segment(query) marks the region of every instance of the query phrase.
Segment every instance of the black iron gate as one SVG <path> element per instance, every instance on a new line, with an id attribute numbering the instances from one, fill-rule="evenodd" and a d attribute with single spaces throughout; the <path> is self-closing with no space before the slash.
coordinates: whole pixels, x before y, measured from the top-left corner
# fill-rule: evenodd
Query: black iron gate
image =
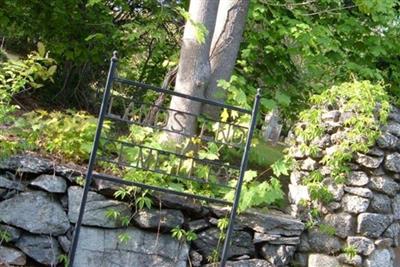
<path id="1" fill-rule="evenodd" d="M 235 219 L 245 172 L 247 168 L 247 163 L 251 141 L 256 123 L 257 112 L 259 107 L 260 94 L 258 90 L 251 110 L 228 105 L 200 97 L 188 95 L 122 78 L 116 76 L 117 56 L 115 51 L 111 61 L 101 106 L 95 136 L 87 170 L 85 184 L 80 207 L 79 216 L 75 226 L 72 243 L 69 254 L 69 267 L 74 267 L 74 259 L 78 244 L 80 231 L 90 186 L 93 179 L 104 180 L 123 185 L 131 186 L 188 197 L 205 201 L 218 203 L 231 206 L 230 218 L 223 247 L 220 266 L 225 267 Z M 245 126 L 223 121 L 208 119 L 226 126 L 224 131 L 236 131 L 240 132 L 237 138 L 228 139 L 205 136 L 193 136 L 185 133 L 184 128 L 178 129 L 169 129 L 162 124 L 155 124 L 144 122 L 141 116 L 136 120 L 128 116 L 129 110 L 133 110 L 135 105 L 139 105 L 141 110 L 145 104 L 149 109 L 176 117 L 182 116 L 186 118 L 191 116 L 197 119 L 198 115 L 168 108 L 155 104 L 146 104 L 130 100 L 128 107 L 119 114 L 120 110 L 113 110 L 112 84 L 121 84 L 139 89 L 143 94 L 149 90 L 163 94 L 167 96 L 183 98 L 194 103 L 205 104 L 251 116 L 249 125 Z M 102 136 L 103 125 L 106 119 L 125 123 L 138 125 L 185 136 L 198 138 L 206 142 L 212 142 L 233 147 L 239 147 L 244 143 L 242 158 L 239 166 L 227 164 L 223 162 L 197 158 L 187 155 L 163 150 L 143 145 L 126 142 Z M 106 144 L 117 146 L 119 151 L 132 147 L 138 149 L 139 153 L 145 152 L 157 155 L 157 163 L 159 157 L 172 155 L 181 161 L 191 159 L 193 169 L 194 162 L 204 164 L 218 168 L 225 168 L 225 172 L 229 179 L 235 178 L 237 184 L 233 187 L 221 182 L 196 177 L 190 173 L 185 176 L 159 169 L 155 167 L 147 166 L 141 162 L 130 162 L 122 160 L 120 155 L 115 159 L 108 158 L 97 154 L 101 139 Z M 188 179 L 195 182 L 234 189 L 234 201 L 230 202 L 220 198 L 199 195 L 135 181 L 126 180 L 106 173 L 93 173 L 96 161 L 104 161 L 122 167 L 148 171 L 181 179 Z"/>

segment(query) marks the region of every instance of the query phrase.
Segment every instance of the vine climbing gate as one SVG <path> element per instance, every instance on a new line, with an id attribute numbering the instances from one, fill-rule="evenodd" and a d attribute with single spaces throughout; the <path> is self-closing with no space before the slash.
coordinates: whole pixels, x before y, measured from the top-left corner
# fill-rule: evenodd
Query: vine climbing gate
<path id="1" fill-rule="evenodd" d="M 255 97 L 253 106 L 251 110 L 229 105 L 200 97 L 188 95 L 162 88 L 118 77 L 116 70 L 118 61 L 116 52 L 114 52 L 110 65 L 101 105 L 92 149 L 87 169 L 85 184 L 80 206 L 79 216 L 75 226 L 73 238 L 69 254 L 69 267 L 80 267 L 74 264 L 75 253 L 78 247 L 80 231 L 86 207 L 88 194 L 93 179 L 103 180 L 124 186 L 132 186 L 152 191 L 160 192 L 197 199 L 204 202 L 227 205 L 231 207 L 229 224 L 227 228 L 221 257 L 220 266 L 224 267 L 226 263 L 239 202 L 242 185 L 247 165 L 251 141 L 256 124 L 257 111 L 259 107 L 260 95 L 259 90 Z M 178 135 L 208 143 L 213 143 L 224 146 L 236 148 L 242 153 L 240 164 L 197 157 L 188 153 L 172 151 L 149 146 L 134 142 L 123 141 L 104 135 L 103 129 L 107 121 L 112 121 L 117 123 L 151 128 L 155 131 Z M 120 177 L 102 171 L 94 172 L 96 162 L 104 162 L 121 169 L 129 169 L 154 173 L 174 179 L 176 183 L 187 180 L 201 185 L 224 188 L 234 192 L 233 202 L 220 197 L 214 197 L 156 185 L 152 183 L 134 181 Z M 249 125 L 245 126 L 238 123 L 219 120 L 166 107 L 143 100 L 147 92 L 162 94 L 167 99 L 171 97 L 183 98 L 194 103 L 212 106 L 238 114 L 247 114 L 250 118 Z M 219 125 L 214 135 L 206 135 L 203 131 L 198 135 L 187 134 L 179 118 L 186 119 L 190 117 L 199 121 L 208 122 Z M 161 168 L 162 163 L 172 159 L 177 160 L 180 166 L 185 162 L 190 162 L 189 170 L 183 174 L 177 170 Z M 129 98 L 114 89 L 119 86 L 125 86 L 134 91 L 134 96 Z M 201 175 L 196 174 L 193 170 L 202 166 L 208 166 L 209 173 Z M 138 156 L 132 160 L 122 156 L 131 149 L 135 149 Z M 169 119 L 174 119 L 177 125 L 182 127 L 168 128 L 167 123 Z M 112 147 L 114 152 L 111 156 L 105 152 Z M 156 160 L 150 164 L 149 157 Z M 149 114 L 153 114 L 153 118 L 149 120 Z M 219 179 L 209 179 L 212 175 Z M 100 152 L 99 148 L 100 144 L 102 148 Z"/>

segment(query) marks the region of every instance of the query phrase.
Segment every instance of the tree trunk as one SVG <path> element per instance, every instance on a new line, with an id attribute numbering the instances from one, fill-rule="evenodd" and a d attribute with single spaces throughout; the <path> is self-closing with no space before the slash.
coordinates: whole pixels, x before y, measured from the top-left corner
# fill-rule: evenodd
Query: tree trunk
<path id="1" fill-rule="evenodd" d="M 204 97 L 204 93 L 209 81 L 211 73 L 211 68 L 209 58 L 211 43 L 216 21 L 219 0 L 191 0 L 189 10 L 190 18 L 186 23 L 183 37 L 178 72 L 174 91 L 195 96 Z M 187 115 L 177 112 L 170 112 L 167 128 L 174 131 L 189 135 L 193 135 L 196 131 L 196 125 L 197 117 Z M 198 115 L 201 109 L 201 103 L 178 97 L 172 97 L 170 107 L 169 108 Z M 205 26 L 208 31 L 204 43 L 200 43 L 196 38 L 196 28 L 192 22 L 199 23 Z M 184 136 L 176 134 L 169 135 L 175 142 L 179 142 L 184 139 Z"/>
<path id="2" fill-rule="evenodd" d="M 224 0 L 219 3 L 216 25 L 214 32 L 210 54 L 211 74 L 210 81 L 205 93 L 206 98 L 223 102 L 226 97 L 226 91 L 216 85 L 220 79 L 229 81 L 234 68 L 243 34 L 249 4 L 249 0 Z M 208 115 L 215 118 L 219 116 L 219 109 L 208 105 L 203 105 L 203 112 Z"/>

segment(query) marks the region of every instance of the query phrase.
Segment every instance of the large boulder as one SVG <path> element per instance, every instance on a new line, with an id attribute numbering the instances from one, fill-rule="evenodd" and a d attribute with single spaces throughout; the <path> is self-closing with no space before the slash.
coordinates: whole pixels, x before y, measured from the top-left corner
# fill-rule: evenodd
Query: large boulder
<path id="1" fill-rule="evenodd" d="M 160 234 L 147 232 L 134 227 L 130 227 L 126 229 L 104 229 L 89 227 L 82 227 L 80 234 L 76 256 L 75 257 L 74 266 L 95 267 L 124 267 L 128 266 L 143 267 L 152 266 L 175 267 L 186 267 L 189 250 L 188 245 L 173 238 L 168 234 Z M 123 234 L 129 238 L 125 242 L 121 242 L 118 237 Z"/>
<path id="2" fill-rule="evenodd" d="M 357 221 L 357 232 L 367 237 L 376 238 L 378 238 L 392 222 L 392 217 L 388 215 L 384 215 L 375 213 L 363 213 L 358 216 Z"/>
<path id="3" fill-rule="evenodd" d="M 0 221 L 12 225 L 22 228 L 32 233 L 58 235 L 64 234 L 70 227 L 68 218 L 60 203 L 55 199 L 43 192 L 37 191 L 32 191 L 19 194 L 10 199 L 0 202 Z"/>
<path id="4" fill-rule="evenodd" d="M 127 203 L 108 199 L 102 195 L 94 192 L 89 191 L 85 208 L 85 212 L 83 218 L 82 224 L 90 226 L 98 226 L 108 228 L 112 228 L 121 227 L 121 223 L 120 220 L 107 216 L 107 211 L 112 210 L 118 212 L 123 216 L 131 217 L 131 209 Z M 72 186 L 68 188 L 68 217 L 72 223 L 76 223 L 79 214 L 80 206 L 81 201 L 83 193 L 83 188 L 76 186 Z"/>
<path id="5" fill-rule="evenodd" d="M 32 174 L 50 173 L 53 169 L 53 163 L 49 160 L 41 158 L 28 155 L 18 155 L 20 156 L 15 156 L 2 161 L 0 161 L 0 169 L 7 170 L 17 171 L 23 173 L 34 173 Z"/>
<path id="6" fill-rule="evenodd" d="M 47 175 L 43 174 L 45 175 L 41 175 L 32 181 L 30 184 L 31 185 L 38 188 L 46 191 L 52 193 L 65 193 L 67 188 L 67 186 L 66 182 L 63 177 L 52 175 Z"/>

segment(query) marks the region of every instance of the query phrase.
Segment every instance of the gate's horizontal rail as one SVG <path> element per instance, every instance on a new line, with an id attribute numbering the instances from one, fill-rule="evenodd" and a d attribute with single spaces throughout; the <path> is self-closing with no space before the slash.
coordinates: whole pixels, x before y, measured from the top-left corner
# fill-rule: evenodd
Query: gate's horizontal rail
<path id="1" fill-rule="evenodd" d="M 124 180 L 118 177 L 113 176 L 105 174 L 95 173 L 94 172 L 92 178 L 104 180 L 120 184 L 123 184 L 129 186 L 135 186 L 150 190 L 173 194 L 181 196 L 194 198 L 200 200 L 227 205 L 232 205 L 232 202 L 227 201 L 220 199 L 209 197 L 204 196 L 196 195 L 189 193 L 172 190 L 166 188 L 162 188 L 150 185 L 137 182 L 134 181 Z"/>
<path id="2" fill-rule="evenodd" d="M 155 86 L 142 83 L 135 81 L 130 80 L 121 78 L 114 78 L 114 82 L 118 82 L 129 85 L 142 88 L 151 90 L 162 93 L 166 93 L 166 94 L 184 98 L 203 103 L 224 108 L 231 110 L 234 110 L 239 112 L 248 114 L 252 115 L 252 111 L 234 106 L 232 106 L 222 103 L 207 99 L 199 97 L 184 94 L 170 90 L 160 88 Z"/>

